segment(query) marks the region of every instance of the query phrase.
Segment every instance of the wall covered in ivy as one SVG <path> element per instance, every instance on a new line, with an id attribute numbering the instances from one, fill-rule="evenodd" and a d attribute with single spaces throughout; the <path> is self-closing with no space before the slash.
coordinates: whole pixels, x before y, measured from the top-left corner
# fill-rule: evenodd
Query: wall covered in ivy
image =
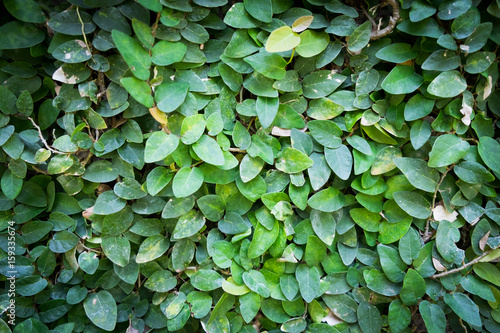
<path id="1" fill-rule="evenodd" d="M 5 286 L 0 292 L 0 332 L 125 332 L 129 333 L 218 332 L 328 332 L 500 332 L 500 145 L 499 141 L 500 93 L 498 82 L 500 31 L 500 0 L 382 0 L 242 0 L 4 0 L 0 7 L 0 279 Z"/>

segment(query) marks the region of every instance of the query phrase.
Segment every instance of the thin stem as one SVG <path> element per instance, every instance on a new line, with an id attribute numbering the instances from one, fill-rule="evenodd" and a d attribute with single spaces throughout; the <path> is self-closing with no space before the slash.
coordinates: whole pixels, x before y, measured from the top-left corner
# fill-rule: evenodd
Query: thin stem
<path id="1" fill-rule="evenodd" d="M 292 49 L 292 53 L 290 58 L 288 62 L 285 64 L 288 65 L 292 60 L 294 55 L 295 49 L 296 48 Z"/>
<path id="2" fill-rule="evenodd" d="M 494 248 L 493 248 L 479 256 L 473 260 L 465 264 L 460 267 L 450 270 L 437 274 L 430 276 L 434 279 L 446 276 L 455 273 L 459 272 L 464 269 L 479 262 L 481 259 L 485 257 L 498 248 L 498 246 Z"/>
<path id="3" fill-rule="evenodd" d="M 82 243 L 79 244 L 85 249 L 92 252 L 99 254 L 103 253 L 102 252 L 96 249 L 95 249 L 88 247 Z"/>
<path id="4" fill-rule="evenodd" d="M 375 40 L 385 36 L 391 33 L 394 29 L 396 25 L 396 24 L 400 17 L 399 6 L 398 1 L 394 0 L 386 0 L 386 1 L 393 9 L 393 15 L 390 17 L 388 25 L 383 29 L 380 30 L 377 26 L 377 30 L 373 31 L 372 32 L 371 36 L 371 40 Z"/>
<path id="5" fill-rule="evenodd" d="M 34 126 L 38 131 L 40 140 L 41 140 L 47 149 L 52 152 L 58 154 L 65 154 L 65 153 L 58 151 L 49 146 L 47 142 L 44 138 L 40 128 L 32 118 L 28 116 L 27 118 L 31 121 Z"/>
<path id="6" fill-rule="evenodd" d="M 373 28 L 376 28 L 377 26 L 377 24 L 370 14 L 368 13 L 364 6 L 361 7 L 365 15 L 372 23 Z"/>
<path id="7" fill-rule="evenodd" d="M 244 150 L 238 149 L 240 148 L 234 148 L 232 147 L 227 150 L 230 152 L 245 153 L 247 152 Z"/>
<path id="8" fill-rule="evenodd" d="M 255 119 L 255 117 L 252 117 L 247 127 L 247 132 L 249 130 L 252 124 Z"/>
<path id="9" fill-rule="evenodd" d="M 77 5 L 76 10 L 76 11 L 80 24 L 81 22 L 81 29 L 84 40 L 84 41 L 89 52 L 91 53 L 91 52 L 86 36 L 84 28 L 84 23 L 79 12 L 79 8 Z"/>
<path id="10" fill-rule="evenodd" d="M 432 213 L 434 211 L 437 195 L 439 188 L 441 185 L 448 172 L 453 168 L 454 164 L 448 166 L 444 173 L 442 175 L 436 187 L 433 197 L 431 209 L 431 214 L 427 220 L 423 237 L 424 243 L 426 243 L 432 236 L 432 235 L 429 230 L 430 228 L 430 222 L 433 220 Z"/>

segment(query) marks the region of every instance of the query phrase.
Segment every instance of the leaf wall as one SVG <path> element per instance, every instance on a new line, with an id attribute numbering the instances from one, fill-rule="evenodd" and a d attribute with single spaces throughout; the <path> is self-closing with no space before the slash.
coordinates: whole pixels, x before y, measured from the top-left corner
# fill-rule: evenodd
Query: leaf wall
<path id="1" fill-rule="evenodd" d="M 0 292 L 0 332 L 279 332 L 500 332 L 500 201 L 498 195 L 500 169 L 498 65 L 500 2 L 496 0 L 421 1 L 259 0 L 126 0 L 5 0 L 1 6 L 0 53 L 0 278 L 7 287 Z M 7 307 L 15 301 L 15 320 Z"/>

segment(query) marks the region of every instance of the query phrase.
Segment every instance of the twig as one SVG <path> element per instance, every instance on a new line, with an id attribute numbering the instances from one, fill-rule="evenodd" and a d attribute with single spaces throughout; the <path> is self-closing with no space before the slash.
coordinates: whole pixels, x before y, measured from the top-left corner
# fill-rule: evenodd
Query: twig
<path id="1" fill-rule="evenodd" d="M 498 246 L 494 248 L 493 248 L 479 256 L 473 260 L 465 264 L 460 267 L 450 270 L 437 274 L 430 276 L 434 279 L 446 276 L 451 274 L 456 273 L 466 268 L 479 262 L 480 260 L 488 255 L 499 247 Z"/>
<path id="2" fill-rule="evenodd" d="M 393 10 L 393 15 L 390 17 L 388 25 L 383 29 L 381 30 L 377 28 L 377 30 L 373 31 L 372 32 L 371 36 L 371 40 L 375 40 L 385 36 L 391 33 L 395 27 L 397 22 L 400 18 L 399 7 L 398 1 L 394 0 L 386 0 L 387 3 L 392 6 Z"/>
<path id="3" fill-rule="evenodd" d="M 82 166 L 84 167 L 89 161 L 92 157 L 93 155 L 93 153 L 89 150 L 87 155 L 83 161 L 81 163 Z"/>
<path id="4" fill-rule="evenodd" d="M 430 224 L 431 220 L 433 220 L 432 213 L 434 209 L 438 191 L 444 179 L 449 171 L 453 168 L 454 164 L 448 166 L 444 173 L 442 175 L 436 187 L 433 197 L 431 209 L 431 214 L 427 220 L 423 237 L 424 244 L 425 243 L 432 237 L 432 233 L 429 232 Z"/>
<path id="5" fill-rule="evenodd" d="M 47 142 L 44 138 L 40 128 L 32 118 L 28 116 L 27 118 L 31 121 L 34 126 L 38 131 L 40 140 L 41 140 L 47 149 L 52 152 L 58 154 L 66 154 L 63 152 L 59 152 L 61 151 L 56 150 L 49 146 Z"/>
<path id="6" fill-rule="evenodd" d="M 246 151 L 244 150 L 238 149 L 240 148 L 234 148 L 232 147 L 227 150 L 231 152 L 246 153 Z"/>
<path id="7" fill-rule="evenodd" d="M 76 12 L 79 20 L 81 24 L 81 29 L 84 40 L 85 43 L 88 51 L 92 54 L 87 40 L 84 27 L 84 23 L 79 12 L 79 8 L 77 5 L 76 10 Z"/>
<path id="8" fill-rule="evenodd" d="M 378 27 L 377 26 L 376 22 L 375 21 L 365 8 L 366 7 L 362 6 L 362 10 L 367 18 L 372 22 L 373 29 L 374 28 Z"/>
<path id="9" fill-rule="evenodd" d="M 47 171 L 39 168 L 34 165 L 32 165 L 32 168 L 39 173 L 46 174 L 44 175 L 49 175 L 51 174 Z"/>

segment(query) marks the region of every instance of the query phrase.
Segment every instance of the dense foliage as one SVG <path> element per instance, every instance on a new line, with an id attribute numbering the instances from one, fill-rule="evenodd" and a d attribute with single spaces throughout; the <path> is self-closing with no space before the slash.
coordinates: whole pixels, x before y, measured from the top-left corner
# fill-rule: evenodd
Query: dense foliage
<path id="1" fill-rule="evenodd" d="M 411 332 L 500 332 L 500 199 L 497 194 L 500 175 L 498 52 L 500 41 L 500 1 L 462 0 L 345 1 L 335 0 L 247 0 L 242 2 L 223 0 L 3 0 L 0 33 L 0 273 L 6 287 L 0 293 L 0 332 L 218 332 Z"/>

